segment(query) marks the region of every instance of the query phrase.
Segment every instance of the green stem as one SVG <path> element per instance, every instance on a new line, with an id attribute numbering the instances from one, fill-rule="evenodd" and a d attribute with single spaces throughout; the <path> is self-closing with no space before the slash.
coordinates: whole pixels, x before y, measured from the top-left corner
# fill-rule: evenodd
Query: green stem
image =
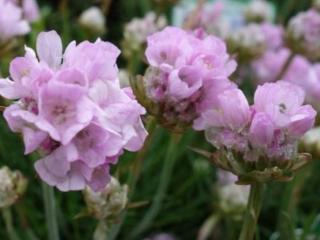
<path id="1" fill-rule="evenodd" d="M 131 169 L 132 174 L 128 180 L 130 192 L 129 193 L 129 203 L 132 198 L 135 192 L 136 186 L 141 174 L 143 166 L 144 160 L 149 149 L 156 129 L 157 123 L 155 118 L 151 117 L 148 122 L 147 125 L 147 131 L 149 134 L 142 149 L 138 152 L 133 162 L 132 171 Z M 112 240 L 116 238 L 121 229 L 124 220 L 127 213 L 127 209 L 121 216 L 119 223 L 111 227 L 107 238 Z"/>
<path id="2" fill-rule="evenodd" d="M 134 194 L 137 182 L 138 181 L 141 174 L 142 169 L 144 160 L 149 149 L 151 142 L 152 141 L 154 132 L 157 125 L 156 119 L 152 117 L 153 118 L 150 118 L 148 123 L 147 126 L 147 130 L 149 134 L 146 140 L 142 150 L 139 151 L 135 158 L 133 162 L 132 171 L 132 176 L 129 181 L 130 196 L 129 199 Z"/>
<path id="3" fill-rule="evenodd" d="M 281 239 L 295 239 L 294 234 L 295 235 L 293 226 L 297 219 L 297 215 L 296 210 L 301 197 L 301 193 L 308 177 L 312 174 L 311 169 L 312 171 L 312 164 L 298 172 L 294 179 L 290 182 L 285 184 L 284 190 L 283 192 L 283 196 L 281 200 L 280 210 L 277 221 L 277 227 L 280 233 Z"/>
<path id="4" fill-rule="evenodd" d="M 258 220 L 261 208 L 262 202 L 263 188 L 264 188 L 263 184 L 259 183 L 251 184 L 249 200 L 247 206 L 247 208 L 245 214 L 241 232 L 239 239 L 240 240 L 253 240 L 254 238 L 256 227 Z"/>
<path id="5" fill-rule="evenodd" d="M 291 63 L 295 56 L 295 54 L 294 53 L 290 53 L 290 54 L 286 61 L 283 65 L 280 71 L 274 80 L 275 81 L 282 80 L 282 79 L 285 75 L 286 74 L 289 67 Z"/>
<path id="6" fill-rule="evenodd" d="M 176 158 L 175 152 L 177 144 L 181 140 L 181 135 L 173 135 L 172 133 L 164 162 L 164 163 L 160 178 L 160 182 L 158 186 L 157 191 L 153 199 L 152 204 L 150 208 L 141 221 L 135 229 L 130 235 L 131 238 L 134 238 L 138 236 L 147 229 L 151 225 L 153 221 L 157 216 L 162 206 L 162 203 L 166 195 L 170 181 L 174 166 Z"/>
<path id="7" fill-rule="evenodd" d="M 108 236 L 108 227 L 105 219 L 101 219 L 98 224 L 94 232 L 93 240 L 105 240 L 109 239 Z"/>
<path id="8" fill-rule="evenodd" d="M 59 240 L 59 233 L 57 221 L 56 210 L 56 205 L 55 200 L 54 191 L 52 187 L 43 182 L 42 185 L 44 201 L 45 208 L 46 218 L 48 233 L 48 239 L 51 240 Z"/>
<path id="9" fill-rule="evenodd" d="M 12 222 L 12 217 L 11 210 L 8 206 L 7 208 L 3 208 L 2 211 L 3 220 L 4 220 L 7 233 L 10 240 L 20 240 L 19 236 L 17 234 L 14 229 Z"/>

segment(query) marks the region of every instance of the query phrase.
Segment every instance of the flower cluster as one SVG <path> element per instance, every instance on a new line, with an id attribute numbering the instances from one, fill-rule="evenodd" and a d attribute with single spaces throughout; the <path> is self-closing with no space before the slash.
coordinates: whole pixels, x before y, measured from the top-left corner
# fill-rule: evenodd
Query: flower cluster
<path id="1" fill-rule="evenodd" d="M 289 162 L 297 157 L 297 142 L 306 132 L 312 128 L 315 120 L 316 112 L 310 105 L 302 105 L 304 101 L 304 93 L 302 89 L 296 85 L 284 81 L 280 81 L 276 83 L 267 83 L 257 88 L 254 97 L 254 104 L 250 107 L 244 94 L 238 89 L 232 89 L 222 92 L 217 98 L 216 102 L 209 111 L 203 113 L 200 119 L 196 122 L 195 127 L 198 130 L 206 129 L 206 136 L 207 140 L 219 149 L 234 153 L 245 162 L 263 162 L 269 164 L 272 162 Z"/>
<path id="2" fill-rule="evenodd" d="M 235 69 L 236 65 L 235 61 L 231 60 L 227 52 L 225 43 L 219 38 L 212 36 L 207 36 L 201 31 L 193 32 L 187 32 L 179 28 L 173 27 L 167 27 L 162 31 L 152 35 L 148 39 L 148 43 L 146 51 L 146 57 L 150 65 L 145 74 L 143 79 L 147 96 L 156 106 L 147 107 L 149 111 L 161 119 L 160 122 L 169 127 L 178 126 L 180 127 L 192 125 L 193 121 L 199 117 L 201 112 L 210 107 L 217 93 L 225 89 L 232 88 L 236 86 L 227 79 Z"/>
<path id="3" fill-rule="evenodd" d="M 37 40 L 37 55 L 31 48 L 26 48 L 26 53 L 24 57 L 17 57 L 10 63 L 10 78 L 0 80 L 0 94 L 5 98 L 17 100 L 5 110 L 4 115 L 12 131 L 22 133 L 26 154 L 37 151 L 44 157 L 35 163 L 35 168 L 42 179 L 50 185 L 55 186 L 63 191 L 83 189 L 87 185 L 96 190 L 102 189 L 109 180 L 109 166 L 116 163 L 123 150 L 136 151 L 140 149 L 147 134 L 142 124 L 140 117 L 146 110 L 138 104 L 129 88 L 120 88 L 116 60 L 120 52 L 114 45 L 98 40 L 94 43 L 86 41 L 78 44 L 71 42 L 66 49 L 64 55 L 60 37 L 55 31 L 40 33 Z"/>
<path id="4" fill-rule="evenodd" d="M 29 22 L 37 20 L 39 16 L 39 10 L 37 4 L 35 0 L 24 0 L 20 1 L 16 0 L 0 0 L 0 44 L 14 37 L 23 35 L 27 34 L 30 30 Z"/>
<path id="5" fill-rule="evenodd" d="M 290 48 L 295 53 L 301 54 L 305 56 L 311 60 L 319 60 L 320 58 L 320 13 L 314 9 L 307 10 L 309 11 L 299 13 L 299 14 L 290 20 L 287 31 L 287 43 Z"/>
<path id="6" fill-rule="evenodd" d="M 292 60 L 287 69 L 281 79 L 295 84 L 301 87 L 305 91 L 306 97 L 306 102 L 310 103 L 312 106 L 318 110 L 320 109 L 320 67 L 319 63 L 312 63 L 307 59 L 300 55 L 295 55 Z M 278 80 L 277 77 L 291 53 L 289 49 L 285 48 L 281 48 L 275 51 L 267 51 L 261 58 L 257 60 L 252 63 L 252 69 L 255 76 L 258 81 L 258 83 L 271 82 Z"/>

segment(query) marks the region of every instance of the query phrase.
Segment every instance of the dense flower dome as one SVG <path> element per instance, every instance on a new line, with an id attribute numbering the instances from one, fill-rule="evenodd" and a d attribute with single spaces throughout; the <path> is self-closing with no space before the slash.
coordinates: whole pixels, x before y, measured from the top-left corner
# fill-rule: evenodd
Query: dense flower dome
<path id="1" fill-rule="evenodd" d="M 109 182 L 109 166 L 115 163 L 124 150 L 135 151 L 139 150 L 142 146 L 147 134 L 140 117 L 146 112 L 135 99 L 130 88 L 121 88 L 118 78 L 118 71 L 116 60 L 121 51 L 110 43 L 98 40 L 94 43 L 86 41 L 79 44 L 72 42 L 67 46 L 64 55 L 60 37 L 55 31 L 39 33 L 37 44 L 37 55 L 31 48 L 26 48 L 26 53 L 24 57 L 17 57 L 10 63 L 10 78 L 2 79 L 0 83 L 0 94 L 4 97 L 16 101 L 5 110 L 4 115 L 12 131 L 22 133 L 26 154 L 37 151 L 44 157 L 35 163 L 35 167 L 40 177 L 50 185 L 55 186 L 63 191 L 84 189 L 87 184 L 94 190 L 100 190 Z"/>
<path id="2" fill-rule="evenodd" d="M 225 89 L 234 88 L 236 85 L 229 81 L 228 77 L 233 73 L 236 67 L 235 61 L 230 59 L 224 42 L 219 38 L 212 36 L 207 36 L 202 31 L 188 32 L 176 27 L 167 27 L 162 31 L 154 34 L 149 37 L 146 51 L 146 56 L 149 66 L 144 76 L 144 80 L 147 96 L 154 102 L 161 106 L 161 114 L 165 122 L 176 124 L 192 125 L 195 120 L 200 117 L 201 112 L 210 107 L 210 103 L 217 93 Z"/>

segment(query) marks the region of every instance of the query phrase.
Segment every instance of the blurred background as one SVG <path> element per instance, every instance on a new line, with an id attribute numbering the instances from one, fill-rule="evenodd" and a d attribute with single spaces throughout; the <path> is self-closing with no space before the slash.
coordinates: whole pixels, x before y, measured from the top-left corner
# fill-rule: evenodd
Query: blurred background
<path id="1" fill-rule="evenodd" d="M 163 173 L 163 167 L 169 140 L 169 132 L 160 126 L 156 126 L 153 134 L 149 141 L 149 148 L 142 154 L 126 153 L 112 171 L 121 183 L 128 183 L 137 170 L 133 162 L 138 160 L 143 162 L 134 192 L 129 188 L 129 207 L 112 222 L 109 239 L 147 239 L 168 240 L 172 239 L 193 240 L 199 236 L 199 231 L 209 236 L 203 239 L 236 239 L 241 226 L 241 203 L 220 204 L 226 194 L 228 199 L 240 198 L 245 190 L 227 190 L 221 195 L 216 168 L 209 161 L 192 151 L 189 147 L 197 147 L 212 151 L 213 147 L 206 143 L 202 133 L 196 133 L 190 130 L 183 134 L 181 142 L 174 149 L 174 169 L 172 173 Z M 34 47 L 37 35 L 40 31 L 55 29 L 61 36 L 65 46 L 72 40 L 80 41 L 89 40 L 94 41 L 97 37 L 113 43 L 123 51 L 118 62 L 120 69 L 129 71 L 129 74 L 143 74 L 145 67 L 141 50 L 134 49 L 128 52 L 130 41 L 124 39 L 125 26 L 135 18 L 142 18 L 151 11 L 166 18 L 167 24 L 182 25 L 185 16 L 197 6 L 196 0 L 82 0 L 38 0 L 42 18 L 32 24 L 32 32 L 19 40 L 19 45 L 7 55 L 0 59 L 1 76 L 7 76 L 10 59 L 14 56 L 23 54 L 23 44 Z M 264 203 L 260 220 L 259 239 L 320 239 L 320 206 L 319 202 L 320 162 L 315 160 L 309 167 L 305 169 L 290 183 L 281 183 L 269 184 L 264 197 Z M 23 198 L 12 208 L 13 216 L 13 224 L 22 239 L 46 239 L 46 229 L 40 182 L 34 171 L 31 157 L 24 156 L 22 142 L 18 136 L 10 132 L 4 120 L 0 117 L 0 151 L 1 165 L 6 165 L 13 169 L 18 169 L 29 179 L 29 185 Z M 56 191 L 61 239 L 69 239 L 76 240 L 91 239 L 98 221 L 82 213 L 86 207 L 83 196 L 80 192 L 63 193 Z M 285 23 L 298 12 L 310 8 L 312 0 L 271 0 L 275 23 Z M 142 227 L 140 226 L 156 194 L 156 190 L 160 182 L 167 182 L 168 186 L 166 193 L 158 207 L 158 212 L 154 218 Z M 81 16 L 86 9 L 96 6 L 102 11 L 103 27 L 93 30 L 81 21 Z M 224 4 L 230 8 L 230 15 L 241 14 L 241 9 L 248 5 L 248 1 L 224 0 Z M 8 239 L 3 220 L 0 218 L 0 239 Z"/>

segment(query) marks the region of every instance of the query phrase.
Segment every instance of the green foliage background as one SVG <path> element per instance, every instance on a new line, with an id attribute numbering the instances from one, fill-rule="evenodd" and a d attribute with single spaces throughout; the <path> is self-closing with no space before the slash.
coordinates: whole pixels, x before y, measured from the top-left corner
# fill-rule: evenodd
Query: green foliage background
<path id="1" fill-rule="evenodd" d="M 199 228 L 208 217 L 216 211 L 217 197 L 214 190 L 215 174 L 215 167 L 210 165 L 206 160 L 189 150 L 187 146 L 194 146 L 213 150 L 205 141 L 202 134 L 189 131 L 184 135 L 181 143 L 176 146 L 177 158 L 167 194 L 163 202 L 160 212 L 149 228 L 134 239 L 141 239 L 152 234 L 160 232 L 168 232 L 183 240 L 195 240 Z M 320 199 L 319 176 L 320 164 L 316 160 L 309 168 L 304 170 L 294 181 L 297 183 L 294 188 L 292 183 L 283 183 L 269 184 L 264 197 L 264 204 L 261 215 L 259 233 L 260 239 L 293 239 L 291 235 L 293 229 L 298 228 L 304 229 L 301 239 L 305 239 L 310 232 L 320 236 Z M 33 160 L 29 157 L 23 155 L 23 146 L 19 137 L 9 131 L 2 117 L 0 123 L 0 165 L 7 165 L 11 168 L 20 170 L 29 178 L 29 187 L 24 197 L 13 209 L 13 219 L 15 227 L 22 239 L 47 239 L 40 181 L 37 177 L 33 168 Z M 93 5 L 99 5 L 96 1 L 82 0 L 40 0 L 43 17 L 42 21 L 34 24 L 32 33 L 25 38 L 28 45 L 34 46 L 37 33 L 43 30 L 55 29 L 61 34 L 65 45 L 75 38 L 78 42 L 87 39 L 95 39 L 83 31 L 78 25 L 77 18 L 84 9 Z M 151 201 L 159 184 L 161 171 L 170 136 L 167 130 L 157 127 L 151 142 L 151 146 L 143 160 L 143 170 L 131 202 Z M 75 240 L 91 239 L 97 221 L 89 217 L 75 218 L 85 207 L 81 192 L 60 193 L 56 191 L 58 207 L 59 226 L 61 230 L 62 239 Z M 161 6 L 157 5 L 151 0 L 113 0 L 107 18 L 107 24 L 108 32 L 101 38 L 112 42 L 120 47 L 124 24 L 134 17 L 142 17 L 149 9 L 166 14 L 170 20 L 172 5 Z M 116 235 L 118 226 L 122 225 L 116 239 L 131 239 L 130 235 L 149 208 L 148 204 L 141 207 L 128 210 L 123 222 L 119 219 L 117 226 L 110 230 Z M 308 8 L 311 1 L 299 0 L 272 0 L 278 10 L 277 20 L 284 23 L 297 12 Z M 232 220 L 226 216 L 219 223 L 215 230 L 216 239 L 236 239 L 241 225 L 241 221 Z M 114 174 L 120 178 L 122 182 L 126 182 L 132 173 L 131 165 L 136 155 L 131 153 L 126 153 L 121 159 L 119 165 L 113 169 Z M 7 68 L 10 57 L 1 60 L 1 70 L 3 75 L 7 75 Z M 0 239 L 7 239 L 4 224 L 0 217 Z M 270 238 L 275 231 L 281 232 L 280 238 Z M 121 58 L 119 62 L 120 66 L 126 67 L 125 59 Z M 39 238 L 33 238 L 30 229 Z M 20 54 L 23 49 L 19 49 L 15 54 Z"/>

